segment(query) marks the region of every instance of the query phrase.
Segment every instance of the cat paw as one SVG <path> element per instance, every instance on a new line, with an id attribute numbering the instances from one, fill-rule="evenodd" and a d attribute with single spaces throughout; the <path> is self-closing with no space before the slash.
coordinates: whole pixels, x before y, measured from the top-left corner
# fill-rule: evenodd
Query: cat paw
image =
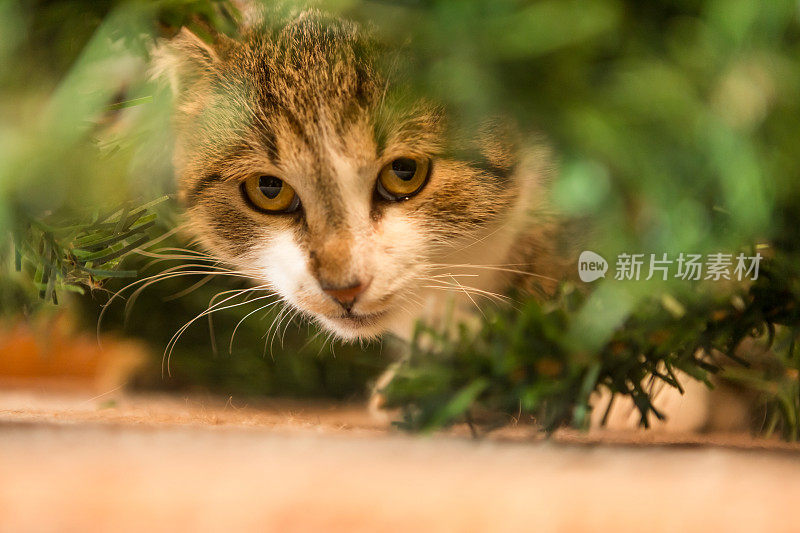
<path id="1" fill-rule="evenodd" d="M 400 410 L 395 408 L 387 408 L 387 397 L 382 391 L 387 387 L 394 377 L 401 362 L 396 362 L 388 367 L 378 378 L 372 388 L 372 391 L 367 403 L 367 409 L 370 416 L 375 422 L 384 425 L 389 425 L 393 421 L 399 419 Z"/>

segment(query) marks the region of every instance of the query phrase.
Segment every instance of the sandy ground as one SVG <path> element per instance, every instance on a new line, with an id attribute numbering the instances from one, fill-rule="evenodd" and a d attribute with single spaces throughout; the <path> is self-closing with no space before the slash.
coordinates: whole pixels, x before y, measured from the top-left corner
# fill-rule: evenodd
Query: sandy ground
<path id="1" fill-rule="evenodd" d="M 205 398 L 58 395 L 0 390 L 0 531 L 513 531 L 800 531 L 795 507 L 800 499 L 800 451 L 796 446 L 753 440 L 745 436 L 669 436 L 654 434 L 579 434 L 564 432 L 546 441 L 527 428 L 513 428 L 476 441 L 462 429 L 430 437 L 410 437 L 375 422 L 358 406 L 279 402 L 255 405 Z"/>

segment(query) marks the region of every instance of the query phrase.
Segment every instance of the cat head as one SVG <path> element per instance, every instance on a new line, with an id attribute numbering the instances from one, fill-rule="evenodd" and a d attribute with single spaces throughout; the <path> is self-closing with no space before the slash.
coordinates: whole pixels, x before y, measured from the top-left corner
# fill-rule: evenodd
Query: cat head
<path id="1" fill-rule="evenodd" d="M 415 306 L 430 263 L 455 242 L 494 222 L 516 195 L 514 184 L 487 170 L 449 155 L 441 109 L 421 101 L 408 101 L 401 84 L 380 72 L 378 46 L 356 25 L 309 10 L 280 23 L 253 25 L 235 39 L 220 36 L 212 46 L 185 30 L 155 51 L 155 72 L 169 79 L 174 91 L 175 163 L 181 193 L 192 227 L 208 251 L 277 293 L 285 302 L 345 340 L 373 337 L 384 331 L 402 310 Z M 508 157 L 499 149 L 482 162 L 507 171 Z"/>

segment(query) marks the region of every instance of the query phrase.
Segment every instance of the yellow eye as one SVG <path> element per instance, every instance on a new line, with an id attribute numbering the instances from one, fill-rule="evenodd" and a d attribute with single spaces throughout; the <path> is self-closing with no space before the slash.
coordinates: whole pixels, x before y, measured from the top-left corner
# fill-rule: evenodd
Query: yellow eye
<path id="1" fill-rule="evenodd" d="M 267 175 L 253 175 L 244 182 L 242 187 L 245 194 L 250 203 L 260 210 L 272 213 L 286 213 L 296 211 L 300 206 L 299 198 L 292 187 L 279 178 Z"/>
<path id="2" fill-rule="evenodd" d="M 428 176 L 429 162 L 427 158 L 412 158 L 404 157 L 396 159 L 384 166 L 379 175 L 376 187 L 377 192 L 385 199 L 391 201 L 397 201 L 406 199 L 420 191 L 425 184 Z"/>

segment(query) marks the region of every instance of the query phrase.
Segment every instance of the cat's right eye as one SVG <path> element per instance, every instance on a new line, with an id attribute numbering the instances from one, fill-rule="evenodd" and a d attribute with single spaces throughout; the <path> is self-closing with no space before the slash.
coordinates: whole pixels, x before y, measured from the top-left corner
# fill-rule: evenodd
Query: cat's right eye
<path id="1" fill-rule="evenodd" d="M 267 175 L 253 175 L 242 184 L 242 190 L 249 203 L 259 210 L 270 213 L 290 213 L 298 210 L 300 206 L 299 198 L 291 186 L 278 177 Z"/>
<path id="2" fill-rule="evenodd" d="M 420 158 L 403 157 L 394 160 L 383 167 L 379 174 L 376 186 L 377 193 L 386 200 L 393 201 L 399 201 L 407 199 L 416 194 L 423 188 L 427 181 L 429 170 L 429 160 Z"/>

